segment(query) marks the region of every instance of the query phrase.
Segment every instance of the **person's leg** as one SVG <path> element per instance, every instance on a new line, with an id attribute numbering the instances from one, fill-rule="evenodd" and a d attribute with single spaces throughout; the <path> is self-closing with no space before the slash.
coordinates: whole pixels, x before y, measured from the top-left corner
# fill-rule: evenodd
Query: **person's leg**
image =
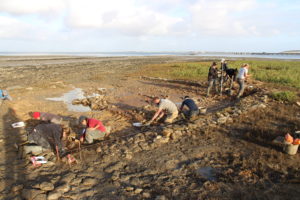
<path id="1" fill-rule="evenodd" d="M 243 94 L 245 86 L 244 79 L 238 79 L 238 83 L 240 87 L 239 86 L 239 91 L 237 97 L 238 98 L 240 98 Z"/>
<path id="2" fill-rule="evenodd" d="M 34 155 L 38 155 L 42 153 L 43 151 L 43 150 L 42 146 L 34 145 L 24 145 L 23 148 L 23 155 L 29 154 L 30 153 Z"/>
<path id="3" fill-rule="evenodd" d="M 175 112 L 167 116 L 166 121 L 165 119 L 165 123 L 172 123 L 177 116 L 178 116 L 178 112 Z"/>
<path id="4" fill-rule="evenodd" d="M 86 133 L 86 137 L 85 138 L 88 143 L 92 143 L 94 139 L 103 139 L 106 134 L 105 132 L 101 132 L 101 131 L 97 129 L 95 130 L 91 130 L 87 129 Z"/>
<path id="5" fill-rule="evenodd" d="M 111 131 L 111 126 L 107 126 L 105 127 L 106 129 L 106 134 L 105 135 L 106 137 L 110 135 Z"/>
<path id="6" fill-rule="evenodd" d="M 190 114 L 190 120 L 194 120 L 199 114 L 199 110 L 195 111 L 191 111 Z"/>
<path id="7" fill-rule="evenodd" d="M 213 83 L 215 90 L 215 91 L 218 95 L 219 91 L 218 85 L 218 81 L 216 78 L 215 80 L 214 78 Z"/>
<path id="8" fill-rule="evenodd" d="M 233 81 L 233 77 L 230 77 L 230 82 L 229 95 L 232 95 L 232 91 Z"/>
<path id="9" fill-rule="evenodd" d="M 213 85 L 214 81 L 213 80 L 209 80 L 208 82 L 207 95 L 208 97 L 210 95 L 210 91 Z"/>
<path id="10" fill-rule="evenodd" d="M 189 119 L 190 117 L 190 110 L 185 110 L 181 111 L 183 112 L 185 119 Z"/>

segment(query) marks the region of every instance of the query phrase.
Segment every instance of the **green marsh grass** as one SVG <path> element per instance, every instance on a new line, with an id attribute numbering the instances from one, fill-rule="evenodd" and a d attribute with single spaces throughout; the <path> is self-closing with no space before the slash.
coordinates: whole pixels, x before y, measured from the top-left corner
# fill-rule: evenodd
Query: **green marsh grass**
<path id="1" fill-rule="evenodd" d="M 297 97 L 298 96 L 294 93 L 296 92 L 288 91 L 282 91 L 280 92 L 275 92 L 271 93 L 271 97 L 276 100 L 279 101 L 284 101 L 291 102 L 291 103 L 296 101 Z"/>
<path id="2" fill-rule="evenodd" d="M 282 85 L 291 87 L 300 88 L 300 61 L 290 61 L 274 60 L 270 61 L 250 60 L 238 60 L 236 61 L 229 61 L 227 65 L 231 68 L 235 68 L 239 69 L 243 63 L 247 63 L 250 65 L 249 72 L 252 76 L 252 78 L 260 81 Z M 142 71 L 142 73 L 151 76 L 176 79 L 182 79 L 200 81 L 205 81 L 207 78 L 208 69 L 212 62 L 203 61 L 203 62 L 172 63 L 164 64 L 147 65 Z"/>

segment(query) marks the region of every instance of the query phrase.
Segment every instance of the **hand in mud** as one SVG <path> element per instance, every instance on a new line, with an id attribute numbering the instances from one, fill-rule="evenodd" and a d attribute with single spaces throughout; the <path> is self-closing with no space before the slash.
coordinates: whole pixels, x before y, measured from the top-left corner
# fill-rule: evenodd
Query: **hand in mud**
<path id="1" fill-rule="evenodd" d="M 151 120 L 147 121 L 144 125 L 146 126 L 150 126 L 153 121 Z"/>

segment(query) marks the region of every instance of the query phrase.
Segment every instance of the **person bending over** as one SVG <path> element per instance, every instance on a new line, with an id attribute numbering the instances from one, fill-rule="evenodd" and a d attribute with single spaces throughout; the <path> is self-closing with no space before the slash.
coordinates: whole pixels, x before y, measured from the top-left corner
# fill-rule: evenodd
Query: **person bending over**
<path id="1" fill-rule="evenodd" d="M 167 99 L 161 99 L 157 97 L 153 98 L 153 104 L 154 102 L 157 106 L 158 104 L 158 109 L 150 121 L 147 122 L 146 125 L 150 125 L 152 122 L 156 120 L 157 121 L 163 117 L 166 113 L 167 116 L 164 122 L 167 123 L 172 123 L 174 120 L 178 115 L 178 110 L 176 105 L 171 101 Z"/>
<path id="2" fill-rule="evenodd" d="M 181 111 L 179 112 L 183 112 L 183 113 L 187 119 L 192 119 L 198 115 L 199 113 L 199 109 L 198 107 L 194 101 L 194 100 L 189 97 L 190 96 L 185 96 L 183 101 L 179 110 Z M 185 106 L 189 109 L 187 110 L 183 110 Z"/>

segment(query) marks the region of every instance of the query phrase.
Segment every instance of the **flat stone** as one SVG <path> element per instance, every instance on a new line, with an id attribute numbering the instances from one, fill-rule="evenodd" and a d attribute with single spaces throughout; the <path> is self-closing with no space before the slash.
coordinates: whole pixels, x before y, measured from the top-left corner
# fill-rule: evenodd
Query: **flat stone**
<path id="1" fill-rule="evenodd" d="M 32 200 L 47 200 L 47 195 L 45 194 L 39 194 Z"/>
<path id="2" fill-rule="evenodd" d="M 147 192 L 143 192 L 142 196 L 145 198 L 150 198 L 151 196 L 151 194 Z"/>
<path id="3" fill-rule="evenodd" d="M 19 185 L 13 185 L 11 189 L 12 192 L 16 192 L 22 190 L 24 186 L 21 184 L 17 184 Z"/>
<path id="4" fill-rule="evenodd" d="M 88 186 L 93 186 L 97 184 L 98 182 L 98 180 L 93 178 L 87 178 L 83 180 L 83 185 Z"/>
<path id="5" fill-rule="evenodd" d="M 162 131 L 162 135 L 165 137 L 170 137 L 173 131 L 172 129 L 165 129 Z"/>
<path id="6" fill-rule="evenodd" d="M 159 195 L 161 196 L 158 196 L 154 199 L 157 200 L 167 200 L 167 198 L 163 195 Z"/>
<path id="7" fill-rule="evenodd" d="M 33 199 L 38 195 L 44 193 L 44 191 L 35 189 L 23 189 L 21 195 L 21 196 L 23 199 L 27 199 L 29 200 Z"/>
<path id="8" fill-rule="evenodd" d="M 226 123 L 226 122 L 228 118 L 226 117 L 221 117 L 219 118 L 218 118 L 217 122 L 218 124 L 222 124 Z"/>
<path id="9" fill-rule="evenodd" d="M 44 182 L 40 184 L 39 187 L 41 190 L 46 191 L 52 191 L 54 189 L 54 185 L 50 182 Z"/>
<path id="10" fill-rule="evenodd" d="M 144 189 L 138 188 L 134 190 L 135 195 L 136 194 L 140 194 L 143 190 Z"/>
<path id="11" fill-rule="evenodd" d="M 52 191 L 54 192 L 50 192 L 47 197 L 47 200 L 56 200 L 60 198 L 62 194 L 60 192 Z"/>
<path id="12" fill-rule="evenodd" d="M 55 187 L 55 191 L 62 192 L 60 193 L 65 193 L 69 191 L 70 189 L 69 183 L 68 185 L 67 183 L 62 185 L 61 185 L 56 188 Z"/>

